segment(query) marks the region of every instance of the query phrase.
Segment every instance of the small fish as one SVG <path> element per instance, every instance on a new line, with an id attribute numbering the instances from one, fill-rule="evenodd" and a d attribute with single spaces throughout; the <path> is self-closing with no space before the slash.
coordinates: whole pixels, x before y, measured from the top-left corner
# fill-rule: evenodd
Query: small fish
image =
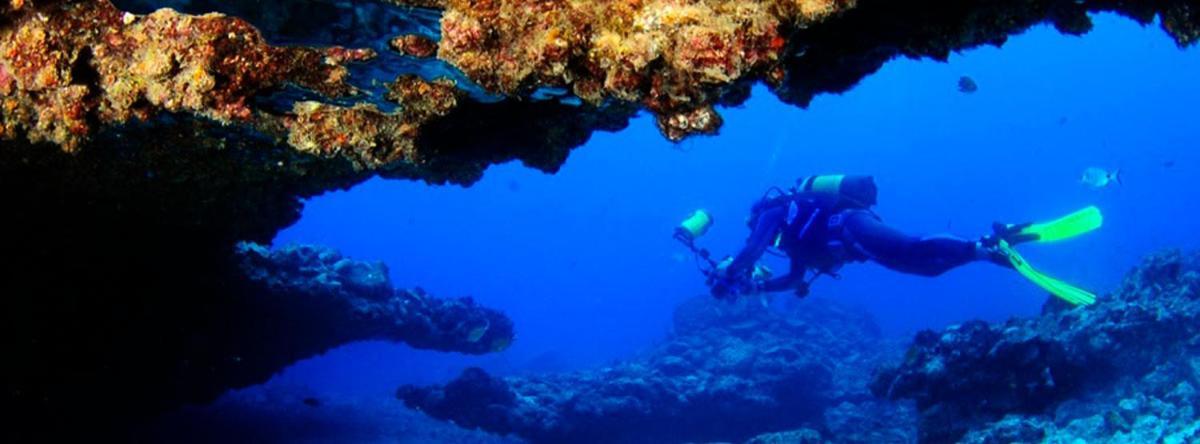
<path id="1" fill-rule="evenodd" d="M 494 352 L 500 352 L 506 350 L 511 343 L 511 339 L 501 337 L 493 341 L 491 349 Z"/>
<path id="2" fill-rule="evenodd" d="M 471 329 L 468 333 L 467 340 L 472 343 L 478 342 L 486 333 L 490 326 L 490 322 L 485 321 L 484 325 Z"/>
<path id="3" fill-rule="evenodd" d="M 978 86 L 972 78 L 968 76 L 962 76 L 958 81 L 958 90 L 963 93 L 968 94 L 976 92 L 978 90 Z"/>
<path id="4" fill-rule="evenodd" d="M 1090 167 L 1085 169 L 1080 180 L 1081 183 L 1095 189 L 1102 189 L 1114 183 L 1121 185 L 1123 184 L 1120 175 L 1120 168 L 1111 172 L 1105 169 L 1094 167 Z"/>
<path id="5" fill-rule="evenodd" d="M 301 401 L 306 405 L 313 408 L 320 407 L 322 404 L 320 400 L 314 397 L 306 397 Z"/>
<path id="6" fill-rule="evenodd" d="M 1167 160 L 1162 163 L 1163 168 L 1171 168 L 1175 166 L 1176 162 L 1173 160 Z"/>

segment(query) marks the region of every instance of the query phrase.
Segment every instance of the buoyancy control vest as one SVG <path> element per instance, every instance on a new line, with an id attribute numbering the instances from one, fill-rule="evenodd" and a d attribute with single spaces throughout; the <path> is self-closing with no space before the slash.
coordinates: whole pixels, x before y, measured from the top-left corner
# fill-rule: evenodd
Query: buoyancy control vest
<path id="1" fill-rule="evenodd" d="M 848 210 L 839 206 L 831 196 L 817 193 L 799 193 L 788 196 L 791 198 L 778 203 L 787 205 L 787 214 L 784 225 L 774 246 L 786 253 L 791 260 L 797 261 L 806 268 L 829 274 L 833 273 L 846 262 L 858 259 L 848 254 L 840 224 L 830 224 L 843 218 L 842 213 Z"/>
<path id="2" fill-rule="evenodd" d="M 773 245 L 806 268 L 825 274 L 834 274 L 844 263 L 865 261 L 869 257 L 844 229 L 844 222 L 847 217 L 859 212 L 878 218 L 869 208 L 875 201 L 875 186 L 871 176 L 811 176 L 797 181 L 797 189 L 771 197 L 769 193 L 754 206 L 750 223 L 753 227 L 759 214 L 768 209 L 786 206 L 787 212 L 785 223 Z"/>

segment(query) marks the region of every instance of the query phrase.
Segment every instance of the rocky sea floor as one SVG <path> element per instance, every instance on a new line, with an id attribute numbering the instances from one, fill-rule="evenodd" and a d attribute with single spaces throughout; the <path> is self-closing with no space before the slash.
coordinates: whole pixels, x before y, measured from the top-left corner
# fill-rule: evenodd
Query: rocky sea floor
<path id="1" fill-rule="evenodd" d="M 938 331 L 923 331 L 909 342 L 884 338 L 868 315 L 827 297 L 812 297 L 785 311 L 766 308 L 751 299 L 735 305 L 697 297 L 678 307 L 672 336 L 631 359 L 597 369 L 506 377 L 471 368 L 443 386 L 402 386 L 395 395 L 364 398 L 307 398 L 303 389 L 256 387 L 232 392 L 205 407 L 187 407 L 158 419 L 142 436 L 178 442 L 209 442 L 251 438 L 259 442 L 447 442 L 451 443 L 568 442 L 923 443 L 1088 443 L 1195 442 L 1199 439 L 1200 353 L 1197 342 L 1200 311 L 1200 255 L 1166 252 L 1150 256 L 1127 276 L 1121 287 L 1090 307 L 1069 308 L 1050 300 L 1040 316 L 997 323 L 967 322 Z"/>
<path id="2" fill-rule="evenodd" d="M 1197 335 L 1200 324 L 1200 255 L 1171 251 L 1152 255 L 1128 274 L 1123 284 L 1093 306 L 1071 308 L 1049 299 L 1041 316 L 998 323 L 975 321 L 917 334 L 910 345 L 881 337 L 870 318 L 829 298 L 811 298 L 788 312 L 771 311 L 751 302 L 733 305 L 697 298 L 677 309 L 674 336 L 649 352 L 620 364 L 594 370 L 499 379 L 474 368 L 442 387 L 402 387 L 396 395 L 410 406 L 462 426 L 522 437 L 533 442 L 735 442 L 768 443 L 819 442 L 873 443 L 1148 442 L 1194 442 L 1200 438 L 1200 418 L 1196 417 L 1200 364 Z"/>
<path id="3" fill-rule="evenodd" d="M 218 442 L 357 443 L 409 443 L 490 444 L 521 443 L 521 440 L 460 428 L 448 423 L 437 421 L 405 407 L 389 396 L 367 397 L 332 397 L 308 398 L 306 389 L 282 387 L 273 389 L 252 388 L 228 394 L 210 405 L 187 407 L 155 419 L 152 424 L 139 429 L 131 440 L 139 442 L 210 443 Z"/>

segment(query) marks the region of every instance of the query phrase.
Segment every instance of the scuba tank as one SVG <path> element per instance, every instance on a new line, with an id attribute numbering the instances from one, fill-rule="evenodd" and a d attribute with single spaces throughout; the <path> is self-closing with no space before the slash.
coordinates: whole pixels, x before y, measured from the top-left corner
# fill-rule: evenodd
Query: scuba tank
<path id="1" fill-rule="evenodd" d="M 796 186 L 785 192 L 777 187 L 768 188 L 753 206 L 746 221 L 749 228 L 753 230 L 757 224 L 759 215 L 765 210 L 776 205 L 788 204 L 792 207 L 789 212 L 789 225 L 797 216 L 807 220 L 811 224 L 814 220 L 813 214 L 801 215 L 791 212 L 797 207 L 793 204 L 798 200 L 805 200 L 819 205 L 826 216 L 843 209 L 854 208 L 867 210 L 877 202 L 877 188 L 871 175 L 814 175 L 797 179 Z M 782 232 L 771 246 L 777 249 L 781 248 Z M 768 250 L 773 255 L 782 256 L 779 252 Z M 802 231 L 807 232 L 807 226 Z"/>
<path id="2" fill-rule="evenodd" d="M 796 185 L 786 192 L 778 187 L 769 187 L 758 201 L 751 207 L 751 214 L 747 221 L 748 226 L 753 229 L 761 212 L 780 200 L 792 199 L 801 194 L 808 194 L 819 197 L 832 202 L 833 206 L 868 209 L 877 203 L 877 189 L 873 176 L 865 175 L 817 175 L 802 177 L 796 180 Z"/>
<path id="3" fill-rule="evenodd" d="M 838 197 L 840 203 L 866 209 L 872 207 L 877 203 L 877 188 L 872 175 L 815 175 L 802 178 L 797 180 L 796 191 L 801 192 L 808 192 Z"/>

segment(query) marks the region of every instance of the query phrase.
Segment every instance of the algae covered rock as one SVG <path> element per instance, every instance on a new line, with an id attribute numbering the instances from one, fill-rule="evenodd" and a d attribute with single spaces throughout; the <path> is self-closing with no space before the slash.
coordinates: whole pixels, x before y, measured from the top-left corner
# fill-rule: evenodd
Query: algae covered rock
<path id="1" fill-rule="evenodd" d="M 1120 289 L 1091 306 L 1048 310 L 1034 319 L 1015 319 L 999 325 L 973 321 L 938 332 L 920 332 L 902 362 L 879 371 L 871 390 L 882 397 L 914 399 L 921 414 L 920 437 L 923 442 L 951 442 L 962 439 L 972 442 L 1005 442 L 1012 440 L 1052 441 L 1073 435 L 1092 441 L 1135 442 L 1153 441 L 1190 430 L 1195 420 L 1197 373 L 1193 364 L 1200 360 L 1200 255 L 1173 251 L 1152 255 L 1128 274 Z"/>
<path id="2" fill-rule="evenodd" d="M 884 436 L 910 436 L 911 417 L 903 406 L 872 400 L 866 389 L 870 369 L 881 360 L 885 350 L 873 321 L 862 313 L 827 300 L 807 300 L 796 311 L 784 313 L 768 310 L 753 301 L 732 306 L 705 297 L 686 301 L 676 312 L 675 334 L 667 341 L 635 359 L 594 370 L 518 377 L 495 377 L 473 368 L 444 386 L 404 386 L 396 394 L 406 405 L 462 426 L 518 436 L 534 442 L 656 442 L 745 440 L 767 432 L 793 429 L 810 424 L 831 434 L 861 435 L 867 443 L 866 429 Z M 819 429 L 759 438 L 762 443 L 797 438 L 824 440 Z"/>
<path id="3" fill-rule="evenodd" d="M 299 312 L 307 307 L 324 311 L 322 325 L 328 325 L 331 331 L 308 333 L 324 339 L 338 344 L 364 339 L 388 339 L 409 344 L 415 347 L 475 354 L 481 354 L 504 350 L 513 340 L 513 323 L 500 312 L 481 307 L 469 298 L 447 300 L 432 297 L 419 290 L 393 289 L 384 263 L 358 261 L 342 257 L 336 252 L 327 248 L 309 245 L 290 246 L 272 250 L 256 244 L 241 243 L 237 249 L 240 265 L 250 282 L 263 288 L 267 298 L 288 297 L 291 301 L 279 301 L 293 306 L 290 310 Z"/>
<path id="4" fill-rule="evenodd" d="M 822 438 L 820 433 L 811 429 L 801 429 L 792 431 L 770 433 L 757 436 L 746 441 L 745 444 L 816 444 L 825 442 Z"/>
<path id="5" fill-rule="evenodd" d="M 1156 18 L 1180 47 L 1194 43 L 1200 35 L 1200 19 L 1189 0 L 1109 2 L 966 1 L 950 6 L 928 1 L 764 0 L 653 0 L 622 2 L 583 2 L 419 0 L 232 0 L 56 0 L 8 2 L 0 18 L 0 94 L 6 110 L 0 118 L 0 139 L 50 143 L 69 151 L 83 149 L 98 132 L 166 113 L 247 127 L 288 143 L 275 147 L 351 161 L 361 170 L 463 183 L 473 182 L 488 164 L 514 159 L 551 172 L 594 131 L 619 127 L 640 109 L 653 113 L 661 133 L 670 140 L 718 132 L 723 120 L 717 108 L 745 101 L 751 84 L 764 81 L 784 102 L 807 105 L 816 94 L 845 91 L 895 57 L 946 58 L 951 52 L 987 44 L 1000 45 L 1010 36 L 1047 21 L 1064 33 L 1079 34 L 1091 29 L 1090 12 L 1114 11 L 1148 24 Z M 427 104 L 389 98 L 384 85 L 409 76 L 419 77 L 424 89 L 446 87 L 462 99 L 443 103 L 436 114 L 414 112 Z M 442 120 L 482 122 L 483 133 L 445 132 Z M 582 120 L 546 118 L 554 112 L 585 115 Z"/>

